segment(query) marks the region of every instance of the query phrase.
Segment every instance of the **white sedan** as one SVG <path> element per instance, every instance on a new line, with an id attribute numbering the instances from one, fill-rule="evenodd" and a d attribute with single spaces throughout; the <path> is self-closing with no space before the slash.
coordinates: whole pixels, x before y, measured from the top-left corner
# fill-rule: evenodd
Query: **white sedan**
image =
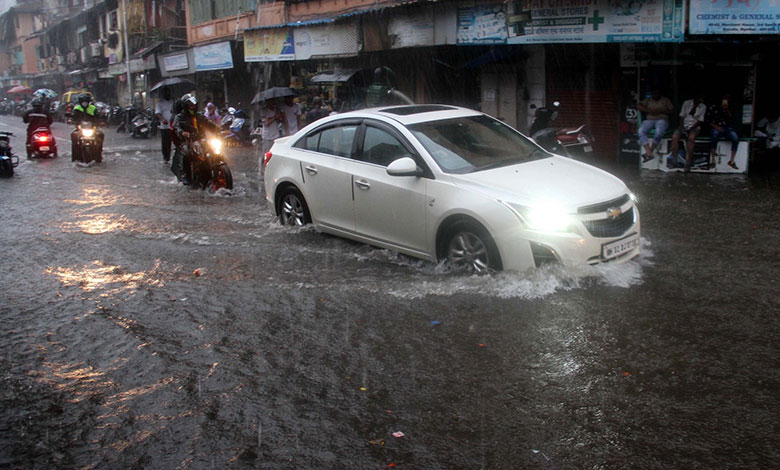
<path id="1" fill-rule="evenodd" d="M 568 265 L 626 261 L 640 253 L 640 220 L 634 196 L 620 179 L 593 166 L 549 153 L 512 128 L 481 112 L 447 105 L 410 105 L 368 109 L 330 116 L 310 124 L 291 137 L 278 139 L 262 159 L 266 197 L 283 225 L 313 224 L 318 230 L 435 262 L 447 260 L 453 269 L 481 273 L 505 269 L 521 271 L 552 261 Z"/>

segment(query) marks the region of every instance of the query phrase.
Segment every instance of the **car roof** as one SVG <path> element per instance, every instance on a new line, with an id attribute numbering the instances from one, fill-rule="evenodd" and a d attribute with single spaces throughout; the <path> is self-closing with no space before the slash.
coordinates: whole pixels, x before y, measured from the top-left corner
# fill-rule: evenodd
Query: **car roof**
<path id="1" fill-rule="evenodd" d="M 334 115 L 334 118 L 349 118 L 353 117 L 366 118 L 377 118 L 392 119 L 406 126 L 422 122 L 426 122 L 470 116 L 476 116 L 484 114 L 478 111 L 462 107 L 438 104 L 423 104 L 421 105 L 411 105 L 391 106 L 363 109 Z"/>

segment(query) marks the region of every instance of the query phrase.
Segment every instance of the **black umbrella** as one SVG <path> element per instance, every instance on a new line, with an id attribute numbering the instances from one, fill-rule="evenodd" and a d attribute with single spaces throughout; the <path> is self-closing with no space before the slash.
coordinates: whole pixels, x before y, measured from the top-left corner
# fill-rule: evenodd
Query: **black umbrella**
<path id="1" fill-rule="evenodd" d="M 189 79 L 177 77 L 170 78 L 167 78 L 157 83 L 150 89 L 150 93 L 154 93 L 167 87 L 167 88 L 171 89 L 171 93 L 175 96 L 191 91 L 197 87 L 195 83 Z"/>
<path id="2" fill-rule="evenodd" d="M 273 87 L 259 93 L 255 96 L 251 102 L 253 104 L 268 100 L 268 99 L 279 98 L 289 96 L 294 96 L 295 92 L 288 87 Z"/>

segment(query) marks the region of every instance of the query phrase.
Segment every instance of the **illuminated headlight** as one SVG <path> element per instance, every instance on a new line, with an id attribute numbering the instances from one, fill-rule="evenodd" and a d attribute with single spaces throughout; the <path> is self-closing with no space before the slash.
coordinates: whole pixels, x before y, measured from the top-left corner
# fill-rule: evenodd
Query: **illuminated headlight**
<path id="1" fill-rule="evenodd" d="M 529 229 L 546 232 L 564 232 L 569 231 L 573 220 L 571 215 L 562 207 L 555 204 L 539 204 L 531 207 L 527 207 L 501 201 L 506 206 L 516 214 L 526 224 Z"/>
<path id="2" fill-rule="evenodd" d="M 213 138 L 209 140 L 209 144 L 215 154 L 220 154 L 222 145 L 222 141 L 217 138 Z"/>
<path id="3" fill-rule="evenodd" d="M 83 128 L 82 131 L 83 136 L 86 137 L 92 137 L 94 134 L 94 129 L 90 128 Z"/>

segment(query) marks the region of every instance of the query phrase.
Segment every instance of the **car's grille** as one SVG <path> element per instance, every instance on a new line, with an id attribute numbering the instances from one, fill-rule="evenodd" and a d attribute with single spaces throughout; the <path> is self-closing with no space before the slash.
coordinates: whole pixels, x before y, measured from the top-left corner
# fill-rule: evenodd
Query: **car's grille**
<path id="1" fill-rule="evenodd" d="M 606 212 L 609 208 L 620 207 L 624 205 L 629 199 L 629 194 L 625 194 L 618 198 L 609 201 L 581 207 L 577 210 L 578 214 L 589 214 L 593 213 Z"/>
<path id="2" fill-rule="evenodd" d="M 584 225 L 592 236 L 599 238 L 606 238 L 620 236 L 627 232 L 633 225 L 635 220 L 633 207 L 621 214 L 615 219 L 609 218 L 597 220 L 583 221 Z M 614 207 L 613 204 L 608 207 Z"/>

